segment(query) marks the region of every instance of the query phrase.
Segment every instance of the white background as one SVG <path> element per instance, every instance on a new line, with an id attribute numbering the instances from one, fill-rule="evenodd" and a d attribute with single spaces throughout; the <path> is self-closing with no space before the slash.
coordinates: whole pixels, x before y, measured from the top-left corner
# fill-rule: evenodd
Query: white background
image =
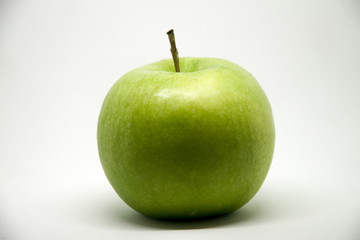
<path id="1" fill-rule="evenodd" d="M 67 239 L 297 239 L 360 239 L 360 82 L 360 2 L 356 0 L 242 1 L 183 0 L 179 1 L 89 1 L 1 0 L 0 8 L 0 239 Z M 112 85 L 121 75 L 134 68 L 171 56 L 166 31 L 174 27 L 180 56 L 219 57 L 238 63 L 254 75 L 267 93 L 273 108 L 277 134 L 276 148 L 272 166 L 263 187 L 250 203 L 235 213 L 226 217 L 204 221 L 181 223 L 155 221 L 139 215 L 124 204 L 114 192 L 105 177 L 97 154 L 96 133 L 97 118 L 103 99 Z"/>

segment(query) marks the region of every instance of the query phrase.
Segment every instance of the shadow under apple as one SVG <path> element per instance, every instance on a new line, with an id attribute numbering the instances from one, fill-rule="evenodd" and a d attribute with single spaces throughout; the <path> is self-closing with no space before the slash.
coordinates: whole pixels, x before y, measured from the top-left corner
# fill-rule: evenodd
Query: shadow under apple
<path id="1" fill-rule="evenodd" d="M 120 206 L 108 206 L 107 213 L 105 213 L 111 220 L 113 222 L 127 222 L 135 227 L 156 229 L 177 230 L 197 229 L 212 228 L 228 226 L 236 224 L 241 224 L 249 221 L 255 218 L 260 212 L 260 206 L 256 203 L 251 203 L 236 211 L 232 213 L 225 215 L 220 216 L 203 218 L 186 220 L 163 220 L 153 219 L 136 212 L 128 207 Z"/>

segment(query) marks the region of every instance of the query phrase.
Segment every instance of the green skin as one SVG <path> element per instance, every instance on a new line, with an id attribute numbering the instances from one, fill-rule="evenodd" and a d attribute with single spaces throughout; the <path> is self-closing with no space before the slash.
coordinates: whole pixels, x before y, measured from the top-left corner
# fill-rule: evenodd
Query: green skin
<path id="1" fill-rule="evenodd" d="M 98 124 L 98 148 L 102 166 L 109 181 L 117 193 L 130 207 L 147 216 L 160 219 L 178 219 L 199 218 L 226 214 L 237 210 L 249 201 L 261 187 L 271 164 L 275 139 L 275 133 L 271 107 L 265 94 L 253 76 L 237 65 L 225 60 L 213 58 L 180 58 L 180 73 L 175 72 L 172 60 L 164 60 L 130 71 L 117 81 L 106 96 L 100 114 Z"/>

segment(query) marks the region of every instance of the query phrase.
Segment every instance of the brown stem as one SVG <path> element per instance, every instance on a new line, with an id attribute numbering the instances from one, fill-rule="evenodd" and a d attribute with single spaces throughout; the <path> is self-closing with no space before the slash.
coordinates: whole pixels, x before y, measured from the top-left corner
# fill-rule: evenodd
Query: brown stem
<path id="1" fill-rule="evenodd" d="M 179 60 L 178 53 L 177 49 L 176 48 L 175 39 L 174 30 L 172 29 L 167 32 L 169 39 L 171 47 L 171 51 L 175 67 L 176 72 L 180 72 Z"/>

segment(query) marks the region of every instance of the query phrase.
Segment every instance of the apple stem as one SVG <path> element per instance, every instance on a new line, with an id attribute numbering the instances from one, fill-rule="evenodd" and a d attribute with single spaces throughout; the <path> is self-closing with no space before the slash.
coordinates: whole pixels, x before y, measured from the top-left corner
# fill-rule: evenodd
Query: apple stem
<path id="1" fill-rule="evenodd" d="M 175 67 L 176 72 L 180 72 L 179 60 L 178 53 L 175 42 L 175 39 L 174 30 L 172 29 L 167 32 L 169 39 L 171 47 L 171 51 Z"/>

